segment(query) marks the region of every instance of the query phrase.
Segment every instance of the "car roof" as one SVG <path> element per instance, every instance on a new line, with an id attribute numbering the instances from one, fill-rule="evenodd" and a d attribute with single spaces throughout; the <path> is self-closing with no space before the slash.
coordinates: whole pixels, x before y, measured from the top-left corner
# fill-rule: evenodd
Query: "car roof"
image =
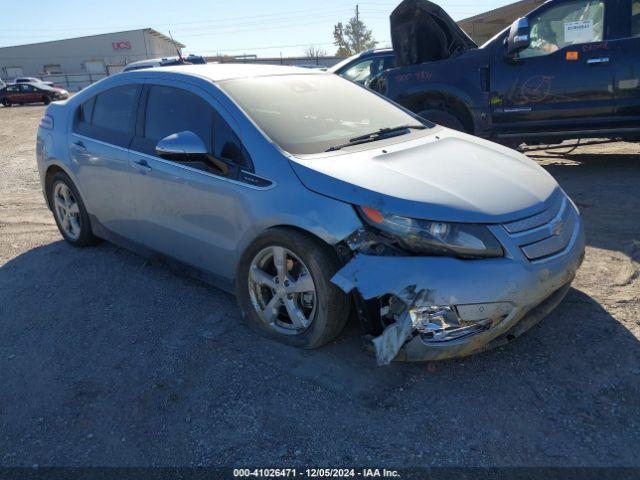
<path id="1" fill-rule="evenodd" d="M 275 65 L 249 64 L 238 64 L 229 63 L 225 64 L 185 65 L 170 66 L 160 67 L 136 71 L 126 72 L 129 75 L 143 75 L 152 72 L 165 73 L 172 72 L 206 78 L 214 82 L 243 78 L 266 76 L 287 75 L 303 74 L 308 75 L 322 75 L 326 73 L 316 69 L 308 69 L 295 67 Z"/>

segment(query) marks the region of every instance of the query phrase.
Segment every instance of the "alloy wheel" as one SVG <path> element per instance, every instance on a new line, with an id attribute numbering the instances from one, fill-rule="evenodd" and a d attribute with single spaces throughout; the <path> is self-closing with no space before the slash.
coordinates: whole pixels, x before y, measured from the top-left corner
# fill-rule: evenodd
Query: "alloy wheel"
<path id="1" fill-rule="evenodd" d="M 72 240 L 76 240 L 80 237 L 82 229 L 79 206 L 75 197 L 71 189 L 64 182 L 58 182 L 54 187 L 53 195 L 54 207 L 54 211 L 59 224 L 64 233 Z"/>
<path id="2" fill-rule="evenodd" d="M 316 314 L 317 300 L 316 288 L 313 279 L 309 270 L 299 257 L 286 248 L 279 246 L 270 246 L 260 251 L 252 260 L 249 271 L 248 285 L 252 304 L 259 318 L 270 328 L 279 333 L 290 335 L 299 335 L 309 328 Z"/>

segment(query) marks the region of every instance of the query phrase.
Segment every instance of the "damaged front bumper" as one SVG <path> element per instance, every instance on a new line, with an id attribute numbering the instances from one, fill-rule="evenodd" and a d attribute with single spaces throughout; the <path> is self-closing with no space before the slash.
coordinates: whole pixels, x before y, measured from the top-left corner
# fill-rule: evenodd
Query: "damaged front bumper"
<path id="1" fill-rule="evenodd" d="M 332 278 L 332 282 L 348 293 L 356 290 L 365 300 L 384 299 L 387 303 L 381 305 L 381 316 L 393 319 L 373 342 L 378 364 L 383 365 L 395 360 L 414 361 L 429 361 L 464 356 L 497 346 L 524 332 L 551 311 L 564 297 L 584 257 L 585 242 L 583 228 L 578 212 L 574 217 L 565 247 L 554 255 L 532 261 L 528 256 L 530 247 L 522 244 L 522 234 L 512 234 L 502 225 L 490 226 L 492 231 L 505 247 L 506 256 L 499 258 L 468 260 L 446 257 L 381 256 L 358 253 Z"/>

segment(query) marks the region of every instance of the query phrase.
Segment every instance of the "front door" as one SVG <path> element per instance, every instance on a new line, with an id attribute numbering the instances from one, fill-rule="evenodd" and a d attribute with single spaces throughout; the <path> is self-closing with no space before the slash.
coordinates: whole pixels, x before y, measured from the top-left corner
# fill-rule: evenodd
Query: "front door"
<path id="1" fill-rule="evenodd" d="M 537 132 L 603 128 L 615 121 L 613 103 L 613 74 L 610 57 L 607 51 L 605 22 L 608 16 L 605 0 L 557 0 L 541 7 L 529 16 L 531 45 L 513 58 L 507 58 L 501 44 L 496 46 L 491 79 L 491 101 L 494 126 L 497 133 Z"/>
<path id="2" fill-rule="evenodd" d="M 100 93 L 84 103 L 75 113 L 73 132 L 70 138 L 69 152 L 73 161 L 77 166 L 78 185 L 81 189 L 81 194 L 89 213 L 107 229 L 124 237 L 131 238 L 136 231 L 134 206 L 131 195 L 131 175 L 128 148 L 134 133 L 135 115 L 139 97 L 142 87 L 134 84 L 115 88 Z"/>
<path id="3" fill-rule="evenodd" d="M 157 84 L 145 86 L 142 110 L 130 154 L 130 164 L 132 171 L 132 184 L 138 218 L 138 241 L 151 248 L 200 269 L 215 273 L 224 280 L 233 278 L 236 261 L 240 217 L 238 211 L 245 187 L 235 181 L 241 168 L 249 163 L 248 156 L 237 137 L 214 107 L 213 99 L 205 92 L 194 87 L 157 80 Z M 186 131 L 196 134 L 207 147 L 208 154 L 206 159 L 161 158 L 156 152 L 156 144 L 167 136 Z"/>

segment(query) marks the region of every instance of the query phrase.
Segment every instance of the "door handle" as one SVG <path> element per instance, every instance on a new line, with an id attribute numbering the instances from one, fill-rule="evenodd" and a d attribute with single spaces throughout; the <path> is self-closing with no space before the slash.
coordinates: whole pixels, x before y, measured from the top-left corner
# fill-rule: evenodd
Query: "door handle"
<path id="1" fill-rule="evenodd" d="M 83 150 L 86 150 L 86 147 L 82 140 L 77 140 L 72 143 L 75 147 L 76 147 Z"/>
<path id="2" fill-rule="evenodd" d="M 590 58 L 587 60 L 587 64 L 591 65 L 598 64 L 604 64 L 609 63 L 610 59 L 609 57 L 592 57 L 594 58 Z"/>
<path id="3" fill-rule="evenodd" d="M 133 161 L 132 160 L 131 165 L 142 173 L 147 173 L 151 171 L 152 171 L 152 169 L 149 165 L 147 161 L 144 159 L 139 159 L 141 160 Z"/>

